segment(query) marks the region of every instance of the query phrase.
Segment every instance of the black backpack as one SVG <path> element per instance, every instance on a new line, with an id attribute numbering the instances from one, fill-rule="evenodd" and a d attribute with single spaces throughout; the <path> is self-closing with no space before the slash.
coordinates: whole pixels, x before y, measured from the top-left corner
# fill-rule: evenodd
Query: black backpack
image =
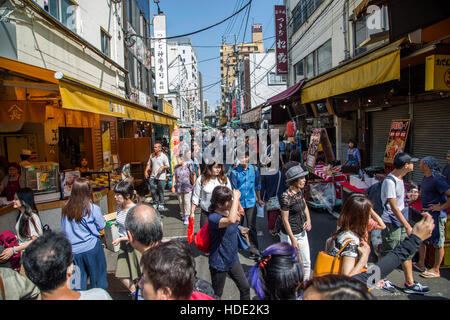
<path id="1" fill-rule="evenodd" d="M 382 203 L 381 196 L 382 183 L 383 183 L 385 179 L 393 180 L 396 188 L 396 183 L 395 179 L 391 176 L 388 175 L 381 181 L 371 186 L 366 190 L 366 194 L 369 199 L 373 202 L 373 209 L 377 214 L 381 216 L 386 208 L 387 203 Z"/>

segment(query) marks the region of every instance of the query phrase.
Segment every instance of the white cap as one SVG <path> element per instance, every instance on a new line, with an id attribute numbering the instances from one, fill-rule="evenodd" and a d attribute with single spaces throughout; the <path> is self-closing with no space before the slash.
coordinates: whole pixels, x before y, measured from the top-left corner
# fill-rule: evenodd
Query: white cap
<path id="1" fill-rule="evenodd" d="M 21 152 L 21 155 L 30 155 L 31 157 L 31 151 L 27 149 L 23 149 Z"/>

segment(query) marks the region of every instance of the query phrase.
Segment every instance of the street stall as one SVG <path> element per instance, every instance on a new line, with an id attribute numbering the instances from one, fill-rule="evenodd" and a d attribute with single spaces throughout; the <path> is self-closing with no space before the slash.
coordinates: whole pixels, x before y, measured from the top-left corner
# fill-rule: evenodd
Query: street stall
<path id="1" fill-rule="evenodd" d="M 0 71 L 4 70 L 8 76 L 3 80 L 0 95 L 0 155 L 3 163 L 18 163 L 21 172 L 20 187 L 30 187 L 35 192 L 35 201 L 43 224 L 47 224 L 54 230 L 61 230 L 61 210 L 70 195 L 71 185 L 77 177 L 84 176 L 89 179 L 93 190 L 93 200 L 101 209 L 105 215 L 116 210 L 113 188 L 115 183 L 122 179 L 122 167 L 127 163 L 119 156 L 118 129 L 117 122 L 119 118 L 160 123 L 168 126 L 170 131 L 176 123 L 175 118 L 171 115 L 138 105 L 123 98 L 68 77 L 54 78 L 56 72 L 0 57 Z M 0 194 L 0 230 L 14 230 L 18 213 L 13 207 L 10 200 Z M 23 150 L 27 151 L 28 159 L 23 159 Z M 145 149 L 137 148 L 150 153 L 150 145 Z"/>
<path id="2" fill-rule="evenodd" d="M 304 162 L 307 169 L 313 177 L 308 183 L 305 196 L 309 205 L 315 208 L 325 209 L 333 215 L 337 215 L 334 211 L 334 207 L 339 207 L 342 203 L 342 194 L 340 185 L 337 183 L 348 181 L 349 177 L 348 174 L 342 173 L 340 165 L 335 165 L 335 158 L 333 150 L 330 143 L 326 129 L 322 128 L 316 128 L 312 130 L 309 147 Z"/>

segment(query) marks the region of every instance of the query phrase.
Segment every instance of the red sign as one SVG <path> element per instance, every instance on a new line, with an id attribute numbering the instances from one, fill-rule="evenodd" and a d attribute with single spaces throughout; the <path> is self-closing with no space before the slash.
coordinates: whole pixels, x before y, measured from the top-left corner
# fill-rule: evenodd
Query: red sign
<path id="1" fill-rule="evenodd" d="M 276 75 L 284 74 L 288 74 L 287 45 L 286 17 L 286 6 L 275 6 L 275 22 L 276 44 Z"/>
<path id="2" fill-rule="evenodd" d="M 236 101 L 234 98 L 232 101 L 232 117 L 235 117 L 236 115 Z"/>
<path id="3" fill-rule="evenodd" d="M 384 162 L 388 164 L 393 164 L 393 160 L 396 154 L 404 151 L 408 134 L 410 123 L 410 119 L 401 119 L 399 120 L 392 120 L 391 125 L 388 142 L 385 151 L 384 158 Z"/>

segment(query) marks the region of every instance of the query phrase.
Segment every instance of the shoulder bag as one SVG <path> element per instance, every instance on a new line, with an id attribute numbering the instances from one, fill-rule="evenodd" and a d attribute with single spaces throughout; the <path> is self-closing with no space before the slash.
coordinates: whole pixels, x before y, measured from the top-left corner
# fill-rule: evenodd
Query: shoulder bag
<path id="1" fill-rule="evenodd" d="M 333 256 L 324 251 L 320 251 L 318 255 L 314 266 L 313 277 L 318 277 L 323 276 L 329 274 L 340 274 L 342 271 L 342 259 L 341 254 L 343 250 L 347 247 L 347 245 L 354 241 L 354 240 L 349 239 L 339 251 L 337 255 Z"/>
<path id="2" fill-rule="evenodd" d="M 267 211 L 279 210 L 280 208 L 280 206 L 278 198 L 278 194 L 281 177 L 281 175 L 279 171 L 278 172 L 278 183 L 276 191 L 275 196 L 269 198 L 266 205 Z"/>

